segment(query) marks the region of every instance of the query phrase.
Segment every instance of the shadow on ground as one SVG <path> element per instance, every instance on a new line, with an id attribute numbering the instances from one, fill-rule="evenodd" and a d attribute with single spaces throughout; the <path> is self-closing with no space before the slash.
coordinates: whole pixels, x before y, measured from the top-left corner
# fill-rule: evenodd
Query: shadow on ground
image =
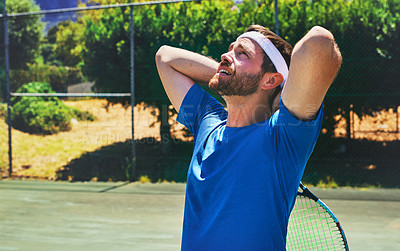
<path id="1" fill-rule="evenodd" d="M 325 182 L 333 181 L 341 186 L 371 186 L 393 188 L 400 188 L 400 141 L 382 142 L 363 140 L 348 140 L 343 138 L 331 139 L 325 139 L 322 134 L 319 139 L 314 152 L 309 161 L 303 177 L 303 181 L 316 185 L 321 179 Z"/>
<path id="2" fill-rule="evenodd" d="M 400 187 L 400 142 L 378 142 L 362 140 L 331 139 L 327 140 L 321 137 L 307 165 L 303 178 L 304 182 L 315 185 L 321 182 L 325 184 L 333 183 L 342 186 L 353 186 Z M 134 180 L 132 173 L 131 148 L 130 141 L 103 147 L 95 151 L 84 154 L 79 158 L 73 160 L 61 170 L 57 174 L 60 180 L 81 181 L 97 180 L 102 181 L 117 181 Z M 146 176 L 153 182 L 166 181 L 185 182 L 187 171 L 192 153 L 193 143 L 183 142 L 176 139 L 169 145 L 167 152 L 163 144 L 152 137 L 136 141 L 137 157 L 135 178 Z"/>
<path id="3" fill-rule="evenodd" d="M 166 181 L 185 182 L 187 170 L 190 161 L 193 144 L 176 140 L 167 149 L 158 141 L 154 138 L 146 138 L 136 141 L 136 154 L 137 158 L 136 165 L 135 177 L 132 176 L 133 161 L 131 159 L 131 140 L 106 146 L 95 151 L 86 153 L 78 158 L 74 159 L 57 172 L 58 180 L 83 181 L 95 180 L 102 181 L 116 181 L 135 180 L 142 176 L 147 176 L 149 180 L 153 182 Z"/>

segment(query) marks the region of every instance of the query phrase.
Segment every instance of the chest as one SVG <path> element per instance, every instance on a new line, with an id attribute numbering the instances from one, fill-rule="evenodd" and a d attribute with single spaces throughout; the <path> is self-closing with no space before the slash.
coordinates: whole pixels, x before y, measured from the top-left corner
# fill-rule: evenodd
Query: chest
<path id="1" fill-rule="evenodd" d="M 249 174 L 267 174 L 274 165 L 274 152 L 271 140 L 262 128 L 256 128 L 252 130 L 234 129 L 229 129 L 222 126 L 215 129 L 205 137 L 196 145 L 191 165 L 191 171 L 195 178 L 199 180 L 210 179 L 235 179 L 238 177 L 243 177 Z"/>

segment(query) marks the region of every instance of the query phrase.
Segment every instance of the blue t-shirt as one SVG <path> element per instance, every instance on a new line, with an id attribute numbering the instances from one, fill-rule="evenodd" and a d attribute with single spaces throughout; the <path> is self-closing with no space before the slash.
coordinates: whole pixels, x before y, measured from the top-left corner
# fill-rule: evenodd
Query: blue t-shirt
<path id="1" fill-rule="evenodd" d="M 186 95 L 181 106 L 177 120 L 188 128 L 194 136 L 194 151 L 188 171 L 181 250 L 202 250 L 206 251 L 219 250 L 285 250 L 288 219 L 293 206 L 298 188 L 306 163 L 312 152 L 320 131 L 322 118 L 322 108 L 315 120 L 306 122 L 300 121 L 292 116 L 280 101 L 280 108 L 267 121 L 256 123 L 245 127 L 235 128 L 226 126 L 227 113 L 223 106 L 195 83 Z"/>

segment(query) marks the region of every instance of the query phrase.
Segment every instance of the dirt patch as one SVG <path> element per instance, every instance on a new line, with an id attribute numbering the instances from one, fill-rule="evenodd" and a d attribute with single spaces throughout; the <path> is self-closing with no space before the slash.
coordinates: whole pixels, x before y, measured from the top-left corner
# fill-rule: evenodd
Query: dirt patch
<path id="1" fill-rule="evenodd" d="M 67 101 L 65 103 L 66 105 L 77 108 L 83 111 L 87 111 L 96 116 L 97 120 L 93 122 L 82 122 L 75 124 L 70 132 L 66 132 L 64 133 L 79 138 L 83 142 L 100 146 L 124 141 L 131 138 L 132 128 L 131 116 L 132 114 L 130 106 L 125 107 L 120 104 L 117 104 L 108 106 L 106 100 L 102 100 Z M 155 107 L 146 107 L 145 104 L 140 104 L 135 106 L 134 111 L 134 135 L 135 139 L 140 139 L 148 137 L 160 138 L 159 131 L 159 123 L 156 123 L 157 119 L 155 115 L 157 112 Z"/>

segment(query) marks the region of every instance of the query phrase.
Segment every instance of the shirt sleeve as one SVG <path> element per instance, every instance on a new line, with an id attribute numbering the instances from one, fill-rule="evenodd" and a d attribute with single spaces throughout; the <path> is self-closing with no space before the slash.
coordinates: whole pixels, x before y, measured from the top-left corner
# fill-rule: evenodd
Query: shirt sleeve
<path id="1" fill-rule="evenodd" d="M 296 189 L 301 179 L 307 162 L 314 148 L 321 129 L 323 114 L 323 103 L 321 106 L 316 118 L 310 121 L 302 121 L 294 117 L 287 109 L 284 105 L 281 97 L 279 110 L 272 116 L 269 129 L 273 139 L 276 161 L 278 170 L 277 171 L 281 176 L 281 183 L 287 187 L 292 187 Z"/>
<path id="2" fill-rule="evenodd" d="M 182 103 L 178 114 L 177 121 L 182 124 L 190 130 L 193 135 L 195 140 L 198 134 L 200 127 L 204 127 L 201 129 L 207 131 L 207 127 L 212 127 L 219 123 L 227 118 L 227 113 L 222 104 L 205 91 L 198 85 L 194 84 L 190 89 L 186 95 Z"/>

